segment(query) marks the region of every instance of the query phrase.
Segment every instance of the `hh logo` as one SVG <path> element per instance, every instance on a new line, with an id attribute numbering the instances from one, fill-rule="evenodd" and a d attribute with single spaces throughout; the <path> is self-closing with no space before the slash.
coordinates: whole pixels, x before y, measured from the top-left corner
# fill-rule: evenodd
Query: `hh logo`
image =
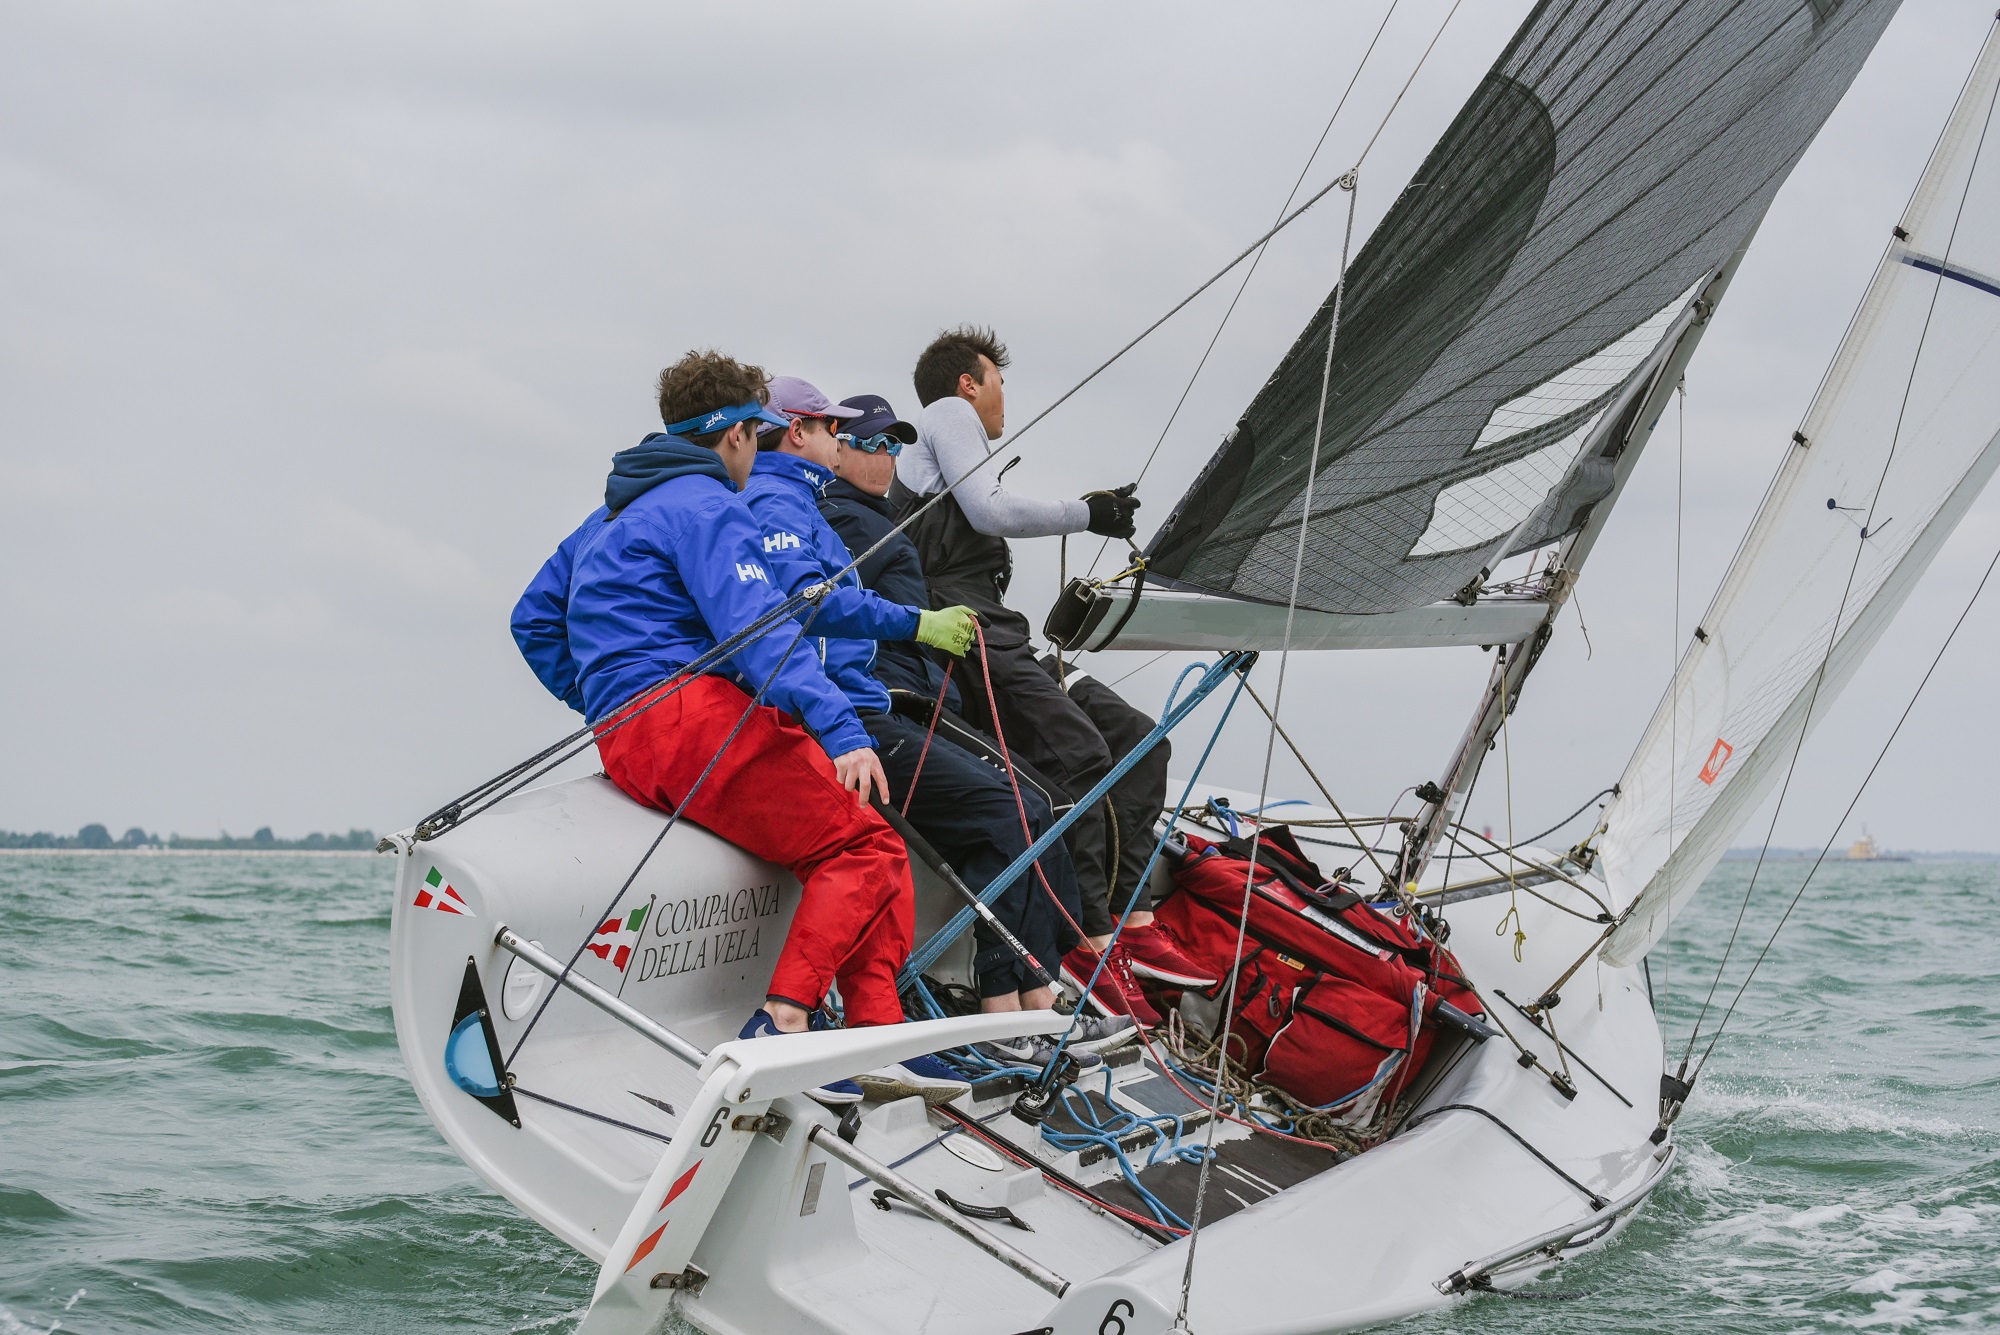
<path id="1" fill-rule="evenodd" d="M 1733 746 L 1718 738 L 1698 776 L 1703 784 L 1712 785 L 1720 775 L 1733 753 Z"/>
<path id="2" fill-rule="evenodd" d="M 739 582 L 748 582 L 753 579 L 768 582 L 768 577 L 763 567 L 756 563 L 736 563 L 735 568 Z"/>
<path id="3" fill-rule="evenodd" d="M 778 532 L 767 535 L 763 541 L 763 549 L 768 554 L 801 547 L 801 540 L 797 535 L 786 532 Z"/>

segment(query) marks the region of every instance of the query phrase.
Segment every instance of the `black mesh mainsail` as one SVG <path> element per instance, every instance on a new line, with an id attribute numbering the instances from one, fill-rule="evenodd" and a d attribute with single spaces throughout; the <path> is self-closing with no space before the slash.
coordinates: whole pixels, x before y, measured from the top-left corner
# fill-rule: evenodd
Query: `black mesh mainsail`
<path id="1" fill-rule="evenodd" d="M 1644 380 L 1654 374 L 1689 305 L 1754 230 L 1778 188 L 1841 97 L 1897 7 L 1897 0 L 1545 0 L 1528 19 L 1351 266 L 1328 401 L 1299 605 L 1329 612 L 1385 612 L 1448 598 L 1507 552 L 1525 550 L 1573 531 L 1610 486 L 1604 446 Z M 1328 298 L 1147 549 L 1153 573 L 1174 584 L 1243 598 L 1283 602 L 1289 587 L 1333 302 Z"/>

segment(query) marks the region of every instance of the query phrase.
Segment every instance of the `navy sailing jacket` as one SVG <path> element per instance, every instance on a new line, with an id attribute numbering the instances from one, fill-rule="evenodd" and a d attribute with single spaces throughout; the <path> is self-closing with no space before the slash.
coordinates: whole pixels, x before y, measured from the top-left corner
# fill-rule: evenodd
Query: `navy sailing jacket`
<path id="1" fill-rule="evenodd" d="M 769 450 L 758 454 L 743 498 L 762 529 L 762 550 L 782 594 L 793 595 L 812 585 L 832 580 L 850 564 L 850 552 L 817 507 L 823 490 L 837 479 L 832 473 L 796 455 Z M 886 713 L 890 704 L 887 690 L 873 673 L 878 641 L 913 641 L 925 601 L 921 589 L 914 601 L 905 605 L 868 589 L 857 571 L 848 571 L 820 601 L 816 611 L 809 605 L 801 611 L 826 673 L 859 710 Z"/>
<path id="2" fill-rule="evenodd" d="M 549 558 L 516 605 L 511 626 L 525 658 L 547 688 L 595 722 L 782 604 L 762 557 L 763 537 L 715 452 L 660 432 L 615 457 L 606 500 Z M 727 661 L 738 683 L 753 692 L 770 677 L 765 701 L 802 719 L 830 756 L 873 745 L 850 703 L 828 678 L 803 640 L 781 659 L 795 633 L 784 623 L 739 649 Z"/>
<path id="3" fill-rule="evenodd" d="M 872 495 L 837 477 L 823 491 L 819 508 L 849 552 L 849 558 L 869 550 L 895 529 L 894 506 L 889 499 Z M 929 601 L 925 574 L 916 545 L 905 533 L 896 533 L 884 547 L 857 567 L 863 585 L 893 602 L 925 607 Z M 916 643 L 881 644 L 874 670 L 877 678 L 889 688 L 914 692 L 927 700 L 935 700 L 944 674 L 934 658 Z M 961 708 L 956 683 L 949 688 L 946 705 L 955 712 Z"/>

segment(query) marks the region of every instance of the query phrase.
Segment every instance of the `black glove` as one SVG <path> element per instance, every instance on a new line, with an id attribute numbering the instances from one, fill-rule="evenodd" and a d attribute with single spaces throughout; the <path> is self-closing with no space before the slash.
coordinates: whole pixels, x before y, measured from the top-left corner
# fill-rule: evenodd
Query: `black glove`
<path id="1" fill-rule="evenodd" d="M 1110 491 L 1093 491 L 1082 497 L 1089 509 L 1088 532 L 1112 538 L 1130 540 L 1136 531 L 1134 515 L 1141 503 L 1133 494 L 1138 484 L 1134 482 Z"/>

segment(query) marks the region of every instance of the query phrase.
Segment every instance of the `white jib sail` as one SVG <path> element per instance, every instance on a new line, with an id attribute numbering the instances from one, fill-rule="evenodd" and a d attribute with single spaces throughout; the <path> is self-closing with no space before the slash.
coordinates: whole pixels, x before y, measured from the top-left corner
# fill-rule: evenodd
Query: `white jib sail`
<path id="1" fill-rule="evenodd" d="M 1622 966 L 1643 957 L 1702 884 L 1740 828 L 1778 785 L 1802 738 L 1824 715 L 2000 462 L 2000 126 L 1992 123 L 2000 73 L 2000 28 L 1990 35 L 1884 259 L 1794 443 L 1621 779 L 1601 847 L 1601 864 L 1616 904 L 1632 907 L 1603 949 L 1605 961 Z"/>

